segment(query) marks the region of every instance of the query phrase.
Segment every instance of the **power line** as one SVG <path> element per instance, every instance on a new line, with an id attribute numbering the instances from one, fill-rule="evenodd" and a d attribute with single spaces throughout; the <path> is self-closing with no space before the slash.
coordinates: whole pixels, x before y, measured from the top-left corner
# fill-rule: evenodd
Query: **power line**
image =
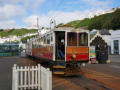
<path id="1" fill-rule="evenodd" d="M 58 6 L 60 8 L 62 4 L 63 4 L 65 0 L 60 0 L 60 2 L 57 6 L 55 10 L 58 10 Z M 58 14 L 54 15 L 54 19 L 58 16 L 56 15 Z M 55 23 L 56 25 L 56 20 Z"/>

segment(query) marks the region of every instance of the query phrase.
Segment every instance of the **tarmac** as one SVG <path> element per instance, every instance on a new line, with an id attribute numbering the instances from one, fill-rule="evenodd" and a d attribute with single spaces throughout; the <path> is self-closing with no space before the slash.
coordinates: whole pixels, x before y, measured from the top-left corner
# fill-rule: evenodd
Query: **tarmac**
<path id="1" fill-rule="evenodd" d="M 120 55 L 110 55 L 111 64 L 87 64 L 86 67 L 82 68 L 83 74 L 82 78 L 81 75 L 76 77 L 58 77 L 53 75 L 53 90 L 86 90 L 85 88 L 89 89 L 90 90 L 108 90 L 112 88 L 114 90 L 120 90 L 119 86 L 120 84 Z M 37 63 L 36 62 L 32 60 L 27 58 L 15 57 L 0 57 L 0 90 L 12 90 L 12 68 L 14 64 L 16 64 L 20 66 L 29 65 L 37 65 Z M 92 82 L 93 82 L 93 84 L 89 84 Z M 83 81 L 84 83 L 83 85 L 82 83 Z M 86 82 L 86 85 L 84 85 L 85 84 Z M 97 88 L 92 88 L 95 87 Z M 102 86 L 104 87 L 101 87 Z M 101 89 L 98 89 L 99 88 Z"/>

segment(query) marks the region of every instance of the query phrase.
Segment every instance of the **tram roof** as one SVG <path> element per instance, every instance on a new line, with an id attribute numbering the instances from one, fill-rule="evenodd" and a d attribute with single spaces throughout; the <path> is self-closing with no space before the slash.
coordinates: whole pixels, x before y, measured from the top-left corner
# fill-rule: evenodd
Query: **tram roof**
<path id="1" fill-rule="evenodd" d="M 80 28 L 76 29 L 73 27 L 59 27 L 51 30 L 54 31 L 90 31 L 85 29 Z"/>
<path id="2" fill-rule="evenodd" d="M 67 31 L 70 32 L 68 31 L 73 32 L 80 32 L 78 31 L 82 32 L 86 32 L 89 33 L 89 30 L 81 28 L 76 29 L 73 27 L 57 27 L 55 28 L 50 30 L 45 33 L 40 35 L 40 37 L 48 34 L 55 31 L 65 31 L 65 32 Z"/>

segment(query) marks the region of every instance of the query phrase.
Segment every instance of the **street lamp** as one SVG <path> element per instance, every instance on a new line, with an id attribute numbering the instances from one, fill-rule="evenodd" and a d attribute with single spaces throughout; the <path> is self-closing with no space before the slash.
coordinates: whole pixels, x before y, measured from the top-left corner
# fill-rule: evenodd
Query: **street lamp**
<path id="1" fill-rule="evenodd" d="M 56 21 L 53 19 L 51 19 L 50 22 L 50 29 L 52 29 L 52 25 L 54 25 L 53 28 L 57 27 L 56 26 Z"/>

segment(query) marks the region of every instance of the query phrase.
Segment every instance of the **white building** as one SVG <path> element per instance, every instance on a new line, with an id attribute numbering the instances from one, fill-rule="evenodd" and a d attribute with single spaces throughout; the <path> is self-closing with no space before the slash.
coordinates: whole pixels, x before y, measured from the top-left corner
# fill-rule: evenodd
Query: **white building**
<path id="1" fill-rule="evenodd" d="M 20 41 L 22 39 L 20 37 L 14 36 L 9 36 L 7 37 L 0 37 L 0 43 L 2 43 L 14 41 L 17 40 L 15 41 Z"/>
<path id="2" fill-rule="evenodd" d="M 41 35 L 51 30 L 49 29 L 39 29 L 38 31 L 39 35 Z"/>
<path id="3" fill-rule="evenodd" d="M 37 35 L 39 33 L 29 33 L 27 34 L 26 34 L 22 36 L 16 36 L 16 35 L 5 37 L 0 37 L 0 43 L 10 42 L 15 41 L 19 41 L 20 43 L 22 37 L 23 38 L 29 36 Z"/>
<path id="4" fill-rule="evenodd" d="M 120 54 L 120 30 L 115 30 L 117 31 L 113 31 L 109 32 L 111 33 L 111 53 L 114 54 Z"/>
<path id="5" fill-rule="evenodd" d="M 21 37 L 33 36 L 34 35 L 38 35 L 38 33 L 28 33 L 24 35 Z"/>
<path id="6" fill-rule="evenodd" d="M 109 33 L 109 30 L 99 30 L 99 32 L 102 36 L 102 38 L 106 41 L 109 46 L 111 45 L 111 33 Z M 96 34 L 98 30 L 94 29 L 90 32 L 92 34 L 90 35 L 95 35 Z"/>
<path id="7" fill-rule="evenodd" d="M 0 38 L 0 43 L 4 43 L 10 40 L 7 38 Z"/>
<path id="8" fill-rule="evenodd" d="M 106 41 L 109 46 L 111 46 L 111 32 L 110 34 L 109 30 L 100 30 L 100 33 L 105 41 Z"/>

